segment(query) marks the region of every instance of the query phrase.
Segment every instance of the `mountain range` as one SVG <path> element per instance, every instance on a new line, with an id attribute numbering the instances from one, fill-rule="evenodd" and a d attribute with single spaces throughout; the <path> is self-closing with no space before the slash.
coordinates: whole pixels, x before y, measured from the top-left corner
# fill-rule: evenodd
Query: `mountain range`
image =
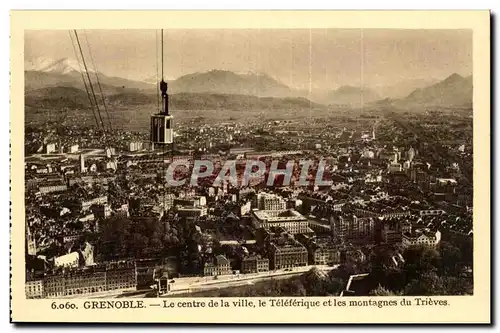
<path id="1" fill-rule="evenodd" d="M 472 105 L 473 89 L 473 83 L 472 76 L 468 76 L 464 77 L 455 73 L 445 79 L 427 87 L 415 90 L 404 99 L 404 103 L 408 105 L 435 106 L 460 106 L 471 107 Z"/>
<path id="2" fill-rule="evenodd" d="M 211 70 L 184 75 L 174 80 L 169 80 L 169 93 L 173 95 L 171 101 L 174 108 L 196 109 L 233 107 L 244 108 L 246 103 L 253 108 L 276 108 L 279 100 L 283 107 L 323 107 L 319 104 L 330 105 L 341 105 L 353 107 L 370 104 L 381 105 L 392 105 L 399 108 L 419 106 L 472 106 L 472 76 L 463 77 L 455 73 L 441 81 L 421 79 L 403 81 L 391 86 L 363 87 L 344 85 L 336 89 L 308 92 L 293 89 L 264 73 L 237 73 L 225 70 Z M 56 60 L 39 58 L 25 63 L 25 80 L 26 104 L 32 106 L 42 103 L 46 108 L 53 104 L 61 106 L 89 105 L 82 79 L 82 66 L 73 60 L 66 58 Z M 105 75 L 90 68 L 86 65 L 93 83 L 92 87 L 97 95 L 102 90 L 109 103 L 122 106 L 145 104 L 157 104 L 157 87 L 154 77 L 140 81 Z M 96 85 L 96 74 L 99 78 L 100 86 Z M 74 96 L 80 96 L 77 100 Z"/>
<path id="3" fill-rule="evenodd" d="M 170 83 L 170 91 L 173 93 L 209 93 L 247 95 L 251 95 L 261 97 L 289 97 L 295 95 L 291 88 L 263 73 L 236 73 L 225 70 L 209 70 L 211 71 L 194 73 L 182 76 L 178 78 Z"/>
<path id="4" fill-rule="evenodd" d="M 67 58 L 61 58 L 56 60 L 44 57 L 39 57 L 25 62 L 25 71 L 35 71 L 48 73 L 63 74 L 70 74 L 74 72 L 78 73 L 84 70 L 84 65 L 79 63 L 75 60 Z M 87 67 L 87 71 L 94 73 L 95 71 L 93 68 Z"/>
<path id="5" fill-rule="evenodd" d="M 82 65 L 72 59 L 66 58 L 56 60 L 52 60 L 45 58 L 37 58 L 33 61 L 27 61 L 25 64 L 25 90 L 28 91 L 47 87 L 64 86 L 84 89 L 84 85 L 82 79 L 82 75 L 85 71 Z M 92 69 L 91 66 L 86 66 L 93 83 L 96 82 L 96 73 L 98 76 L 102 90 L 106 93 L 113 93 L 133 89 L 131 90 L 155 89 L 154 85 L 139 81 L 130 80 L 122 78 L 107 76 Z M 94 89 L 100 88 L 94 83 Z"/>
<path id="6" fill-rule="evenodd" d="M 381 99 L 381 96 L 369 87 L 361 87 L 355 86 L 345 85 L 338 88 L 327 93 L 326 97 L 329 104 L 338 104 L 347 105 L 353 107 L 359 107 L 365 104 Z"/>
<path id="7" fill-rule="evenodd" d="M 169 103 L 171 110 L 240 110 L 251 111 L 274 110 L 282 110 L 325 109 L 324 105 L 314 103 L 304 98 L 288 97 L 281 98 L 277 97 L 260 97 L 248 95 L 205 93 L 176 93 L 169 96 Z M 25 106 L 29 108 L 38 109 L 90 109 L 88 96 L 85 91 L 74 87 L 47 87 L 30 91 L 25 97 Z M 150 106 L 153 111 L 157 106 L 157 95 L 154 93 L 149 93 L 134 91 L 112 94 L 105 96 L 106 104 L 114 109 L 121 109 L 129 107 L 138 107 L 146 105 Z M 101 105 L 101 97 L 97 96 L 99 105 Z"/>
<path id="8" fill-rule="evenodd" d="M 407 78 L 409 79 L 400 80 L 396 82 L 390 84 L 382 85 L 376 85 L 371 88 L 379 95 L 386 98 L 397 99 L 405 98 L 415 90 L 424 88 L 440 81 L 434 78 Z"/>
<path id="9" fill-rule="evenodd" d="M 204 72 L 199 72 L 185 75 L 173 80 L 166 80 L 169 84 L 169 92 L 173 94 L 182 92 L 187 93 L 207 93 L 249 95 L 261 97 L 290 97 L 295 95 L 289 87 L 263 73 L 236 73 L 224 70 L 211 70 Z M 45 58 L 38 58 L 25 64 L 25 74 L 26 90 L 31 90 L 48 87 L 61 86 L 69 86 L 84 89 L 81 72 L 85 72 L 83 67 L 74 60 L 67 58 L 52 60 Z M 148 77 L 142 81 L 138 81 L 115 77 L 111 77 L 93 70 L 87 65 L 92 81 L 96 82 L 96 72 L 104 91 L 109 93 L 136 90 L 152 91 L 157 89 L 156 77 Z"/>

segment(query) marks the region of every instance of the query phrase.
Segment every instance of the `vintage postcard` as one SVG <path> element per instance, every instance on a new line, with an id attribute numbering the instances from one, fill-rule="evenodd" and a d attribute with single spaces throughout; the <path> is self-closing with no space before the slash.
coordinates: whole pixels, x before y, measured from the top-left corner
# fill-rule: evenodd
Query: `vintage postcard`
<path id="1" fill-rule="evenodd" d="M 261 323 L 490 323 L 490 12 L 482 11 L 16 11 L 11 13 L 11 321 L 20 322 Z"/>

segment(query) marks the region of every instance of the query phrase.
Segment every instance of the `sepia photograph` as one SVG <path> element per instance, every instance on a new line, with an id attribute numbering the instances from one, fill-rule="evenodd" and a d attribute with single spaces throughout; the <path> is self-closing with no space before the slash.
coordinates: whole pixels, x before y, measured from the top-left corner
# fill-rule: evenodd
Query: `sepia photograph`
<path id="1" fill-rule="evenodd" d="M 326 303 L 378 309 L 394 306 L 450 306 L 450 296 L 475 296 L 475 230 L 490 221 L 475 218 L 475 175 L 475 75 L 473 63 L 473 28 L 365 28 L 358 27 L 97 29 L 89 28 L 25 29 L 23 37 L 24 76 L 23 99 L 23 161 L 14 172 L 23 181 L 23 217 L 10 223 L 24 224 L 23 257 L 25 300 L 50 300 L 52 310 L 142 308 L 143 299 L 157 302 L 148 306 L 191 308 L 210 306 L 215 298 L 219 303 L 212 306 L 264 307 L 263 296 L 271 308 L 299 307 L 310 311 Z"/>

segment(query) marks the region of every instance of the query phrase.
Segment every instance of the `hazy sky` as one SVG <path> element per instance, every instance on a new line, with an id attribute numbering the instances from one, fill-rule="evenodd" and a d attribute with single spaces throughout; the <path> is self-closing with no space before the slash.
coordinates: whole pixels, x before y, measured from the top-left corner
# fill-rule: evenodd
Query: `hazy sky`
<path id="1" fill-rule="evenodd" d="M 311 88 L 330 89 L 344 84 L 357 85 L 390 85 L 406 79 L 428 78 L 441 79 L 455 72 L 464 75 L 472 74 L 472 32 L 468 30 L 415 30 L 343 29 L 223 30 L 164 30 L 164 62 L 165 77 L 174 78 L 186 74 L 213 69 L 225 69 L 238 72 L 264 72 L 292 87 L 307 89 Z M 154 30 L 88 30 L 79 32 L 84 51 L 88 60 L 88 47 L 85 40 L 86 34 L 98 70 L 107 75 L 139 80 L 156 76 L 157 45 L 159 46 L 159 32 Z M 75 57 L 68 30 L 25 31 L 25 61 L 41 57 L 54 59 Z"/>

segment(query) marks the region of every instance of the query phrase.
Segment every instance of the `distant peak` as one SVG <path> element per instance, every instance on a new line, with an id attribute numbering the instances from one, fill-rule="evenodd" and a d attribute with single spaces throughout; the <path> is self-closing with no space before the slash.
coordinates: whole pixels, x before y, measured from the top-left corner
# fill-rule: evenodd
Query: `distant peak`
<path id="1" fill-rule="evenodd" d="M 151 84 L 158 84 L 162 79 L 162 78 L 155 75 L 150 75 L 140 79 L 140 81 Z M 168 82 L 177 80 L 176 79 L 176 77 L 170 76 L 165 76 L 163 79 Z"/>
<path id="2" fill-rule="evenodd" d="M 195 74 L 231 74 L 241 76 L 245 76 L 264 77 L 269 77 L 269 75 L 263 72 L 245 71 L 233 71 L 225 69 L 212 69 L 202 72 L 192 73 Z"/>
<path id="3" fill-rule="evenodd" d="M 218 73 L 227 74 L 227 73 L 236 74 L 233 72 L 228 70 L 222 69 L 213 69 L 209 70 L 203 73 L 212 73 L 216 74 Z"/>
<path id="4" fill-rule="evenodd" d="M 370 92 L 371 90 L 369 87 L 365 86 L 359 86 L 347 85 L 343 85 L 336 89 L 339 92 Z"/>
<path id="5" fill-rule="evenodd" d="M 51 59 L 43 57 L 39 57 L 26 62 L 25 69 L 30 70 L 44 72 L 62 74 L 66 74 L 74 72 L 81 72 L 83 69 L 83 64 L 79 64 L 78 61 L 67 57 L 56 59 Z M 88 72 L 95 72 L 91 66 L 87 66 Z"/>
<path id="6" fill-rule="evenodd" d="M 452 74 L 445 79 L 444 82 L 453 82 L 462 80 L 463 78 L 462 76 L 456 73 L 454 73 Z"/>
<path id="7" fill-rule="evenodd" d="M 245 71 L 247 72 L 236 72 L 236 74 L 246 76 L 256 76 L 260 77 L 269 76 L 269 75 L 263 72 Z"/>
<path id="8" fill-rule="evenodd" d="M 360 89 L 361 88 L 350 85 L 342 85 L 335 90 L 340 91 L 359 91 Z"/>

